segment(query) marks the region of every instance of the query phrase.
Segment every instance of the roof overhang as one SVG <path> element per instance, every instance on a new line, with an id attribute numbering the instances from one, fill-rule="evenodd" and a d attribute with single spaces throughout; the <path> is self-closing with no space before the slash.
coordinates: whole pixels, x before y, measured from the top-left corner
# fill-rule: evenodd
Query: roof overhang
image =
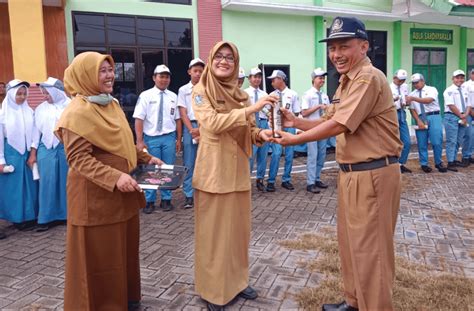
<path id="1" fill-rule="evenodd" d="M 392 12 L 386 12 L 349 9 L 342 10 L 337 8 L 303 4 L 274 3 L 268 0 L 222 0 L 222 9 L 231 11 L 252 12 L 275 14 L 282 14 L 312 16 L 325 16 L 329 17 L 342 16 L 355 16 L 365 20 L 386 21 L 399 21 L 421 23 L 456 25 L 465 27 L 474 28 L 474 18 L 470 16 L 453 16 L 444 14 L 435 8 L 430 7 L 419 1 L 393 0 Z"/>

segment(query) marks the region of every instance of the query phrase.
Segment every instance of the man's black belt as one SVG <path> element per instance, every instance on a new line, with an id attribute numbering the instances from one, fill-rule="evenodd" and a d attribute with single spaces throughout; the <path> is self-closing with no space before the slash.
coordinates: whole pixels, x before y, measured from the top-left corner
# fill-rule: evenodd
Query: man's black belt
<path id="1" fill-rule="evenodd" d="M 359 171 L 363 171 L 376 169 L 387 166 L 391 164 L 399 162 L 398 161 L 398 157 L 394 156 L 388 156 L 390 157 L 386 157 L 370 161 L 371 162 L 363 162 L 352 164 L 339 164 L 341 171 L 346 172 Z"/>
<path id="2" fill-rule="evenodd" d="M 269 119 L 263 118 L 259 118 L 260 121 L 264 120 L 267 121 Z"/>
<path id="3" fill-rule="evenodd" d="M 190 120 L 190 122 L 197 122 L 197 120 Z"/>
<path id="4" fill-rule="evenodd" d="M 440 111 L 434 111 L 432 112 L 428 112 L 424 113 L 427 115 L 425 116 L 435 115 L 439 115 L 440 113 Z"/>

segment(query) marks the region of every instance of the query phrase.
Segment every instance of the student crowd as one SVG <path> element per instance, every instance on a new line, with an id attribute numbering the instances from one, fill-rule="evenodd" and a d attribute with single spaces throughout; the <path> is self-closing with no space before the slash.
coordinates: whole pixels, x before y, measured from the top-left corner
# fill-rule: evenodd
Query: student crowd
<path id="1" fill-rule="evenodd" d="M 60 80 L 51 77 L 38 85 L 45 99 L 33 112 L 27 102 L 29 82 L 14 79 L 6 84 L 0 82 L 1 111 L 0 116 L 0 218 L 12 222 L 20 231 L 34 228 L 38 231 L 43 231 L 66 220 L 66 181 L 68 169 L 63 146 L 53 132 L 62 112 L 70 101 Z M 412 173 L 406 166 L 411 144 L 406 114 L 410 112 L 415 122 L 415 132 L 421 169 L 427 173 L 433 171 L 428 161 L 428 143 L 432 145 L 435 167 L 439 172 L 456 171 L 473 163 L 474 131 L 472 124 L 474 113 L 474 68 L 470 72 L 470 78 L 466 82 L 463 70 L 455 70 L 452 75 L 452 84 L 444 92 L 444 119 L 441 113 L 438 90 L 427 85 L 422 74 L 416 73 L 411 76 L 412 92 L 407 84 L 407 71 L 400 69 L 395 72 L 391 86 L 394 104 L 397 110 L 400 139 L 403 143 L 403 149 L 399 160 L 401 173 Z M 169 164 L 175 164 L 176 152 L 183 151 L 183 165 L 189 169 L 182 188 L 185 195 L 184 208 L 192 208 L 194 203 L 192 179 L 200 136 L 199 129 L 191 103 L 191 95 L 194 87 L 199 81 L 206 64 L 198 57 L 190 62 L 188 72 L 191 81 L 179 89 L 178 95 L 168 89 L 172 73 L 166 65 L 156 66 L 153 77 L 156 86 L 141 93 L 134 110 L 136 141 L 138 150 L 146 148 L 150 154 Z M 323 89 L 327 72 L 319 67 L 311 72 L 312 87 L 300 99 L 295 91 L 288 88 L 286 74 L 280 70 L 275 70 L 268 78 L 275 90 L 273 94 L 282 97 L 282 106 L 301 118 L 320 119 L 332 103 Z M 295 150 L 301 146 L 282 146 L 275 143 L 266 143 L 261 146 L 253 146 L 253 154 L 250 160 L 250 170 L 256 162 L 256 187 L 258 191 L 274 192 L 281 157 L 284 149 L 284 167 L 281 185 L 285 189 L 294 190 L 291 177 L 292 167 Z M 328 187 L 321 179 L 321 173 L 326 157 L 327 140 L 309 142 L 303 150 L 307 150 L 307 191 L 315 194 Z M 263 77 L 261 69 L 254 67 L 246 77 L 243 67 L 239 71 L 239 87 L 248 77 L 249 87 L 245 89 L 252 104 L 268 94 L 260 88 Z M 165 212 L 172 210 L 172 191 L 160 190 L 161 197 L 160 206 Z M 270 129 L 268 109 L 255 114 L 256 125 L 262 129 Z M 147 204 L 143 212 L 149 214 L 155 210 L 156 191 L 145 190 Z M 445 134 L 447 166 L 442 161 L 443 136 L 443 126 Z M 284 128 L 286 132 L 295 133 L 294 128 Z M 457 157 L 459 148 L 463 148 L 461 159 Z M 5 234 L 0 232 L 0 238 L 4 238 Z"/>

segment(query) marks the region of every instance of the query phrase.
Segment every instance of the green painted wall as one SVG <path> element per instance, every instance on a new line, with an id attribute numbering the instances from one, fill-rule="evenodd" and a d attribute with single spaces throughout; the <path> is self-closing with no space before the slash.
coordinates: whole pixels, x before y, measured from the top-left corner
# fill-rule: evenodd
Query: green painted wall
<path id="1" fill-rule="evenodd" d="M 467 31 L 467 48 L 471 48 L 470 49 L 474 48 L 474 29 L 472 28 L 468 28 Z"/>
<path id="2" fill-rule="evenodd" d="M 308 16 L 301 16 L 268 14 L 246 13 L 231 11 L 223 11 L 223 38 L 235 43 L 239 49 L 241 60 L 241 65 L 247 73 L 251 68 L 256 66 L 260 63 L 290 65 L 291 88 L 301 95 L 311 87 L 311 72 L 315 66 L 315 42 L 314 17 Z M 243 87 L 248 87 L 247 79 Z"/>
<path id="3" fill-rule="evenodd" d="M 68 47 L 68 57 L 70 62 L 74 57 L 73 35 L 71 11 L 95 12 L 134 15 L 164 17 L 184 18 L 193 20 L 193 36 L 194 54 L 196 58 L 199 54 L 197 14 L 196 1 L 192 1 L 192 5 L 183 5 L 156 3 L 139 0 L 67 0 L 65 8 L 66 31 Z"/>
<path id="4" fill-rule="evenodd" d="M 323 6 L 327 7 L 331 7 L 341 9 L 350 9 L 372 11 L 376 11 L 391 12 L 392 8 L 392 0 L 376 0 L 378 1 L 370 0 L 323 0 Z"/>
<path id="5" fill-rule="evenodd" d="M 459 67 L 460 32 L 460 27 L 447 25 L 428 24 L 410 23 L 402 23 L 402 63 L 401 67 L 408 71 L 409 77 L 412 73 L 413 49 L 415 47 L 446 48 L 447 52 L 446 77 L 446 86 L 448 86 L 452 83 L 451 78 L 451 73 Z M 410 41 L 410 28 L 420 28 L 443 29 L 453 30 L 453 45 L 419 44 L 412 45 Z M 468 39 L 472 45 L 470 46 L 474 46 L 474 41 L 468 35 Z M 437 90 L 441 93 L 445 90 Z M 472 36 L 472 29 L 468 29 L 470 30 Z"/>

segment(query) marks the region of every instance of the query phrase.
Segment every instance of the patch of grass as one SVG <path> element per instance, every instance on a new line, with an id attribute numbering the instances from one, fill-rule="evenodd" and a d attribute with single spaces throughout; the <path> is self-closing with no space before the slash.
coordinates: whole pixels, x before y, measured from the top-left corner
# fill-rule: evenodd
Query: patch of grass
<path id="1" fill-rule="evenodd" d="M 393 299 L 395 309 L 403 311 L 422 310 L 474 310 L 474 281 L 465 277 L 446 273 L 444 272 L 445 264 L 436 268 L 431 266 L 414 263 L 402 257 L 396 257 L 396 273 L 394 285 Z M 319 252 L 316 259 L 302 264 L 302 266 L 312 272 L 317 272 L 323 274 L 323 279 L 316 288 L 306 288 L 296 295 L 296 300 L 301 308 L 308 310 L 318 310 L 323 303 L 343 301 L 343 287 L 341 275 L 337 241 L 332 233 L 330 237 L 312 234 L 305 234 L 296 240 L 281 241 L 281 245 L 290 249 L 305 250 L 315 250 Z"/>

